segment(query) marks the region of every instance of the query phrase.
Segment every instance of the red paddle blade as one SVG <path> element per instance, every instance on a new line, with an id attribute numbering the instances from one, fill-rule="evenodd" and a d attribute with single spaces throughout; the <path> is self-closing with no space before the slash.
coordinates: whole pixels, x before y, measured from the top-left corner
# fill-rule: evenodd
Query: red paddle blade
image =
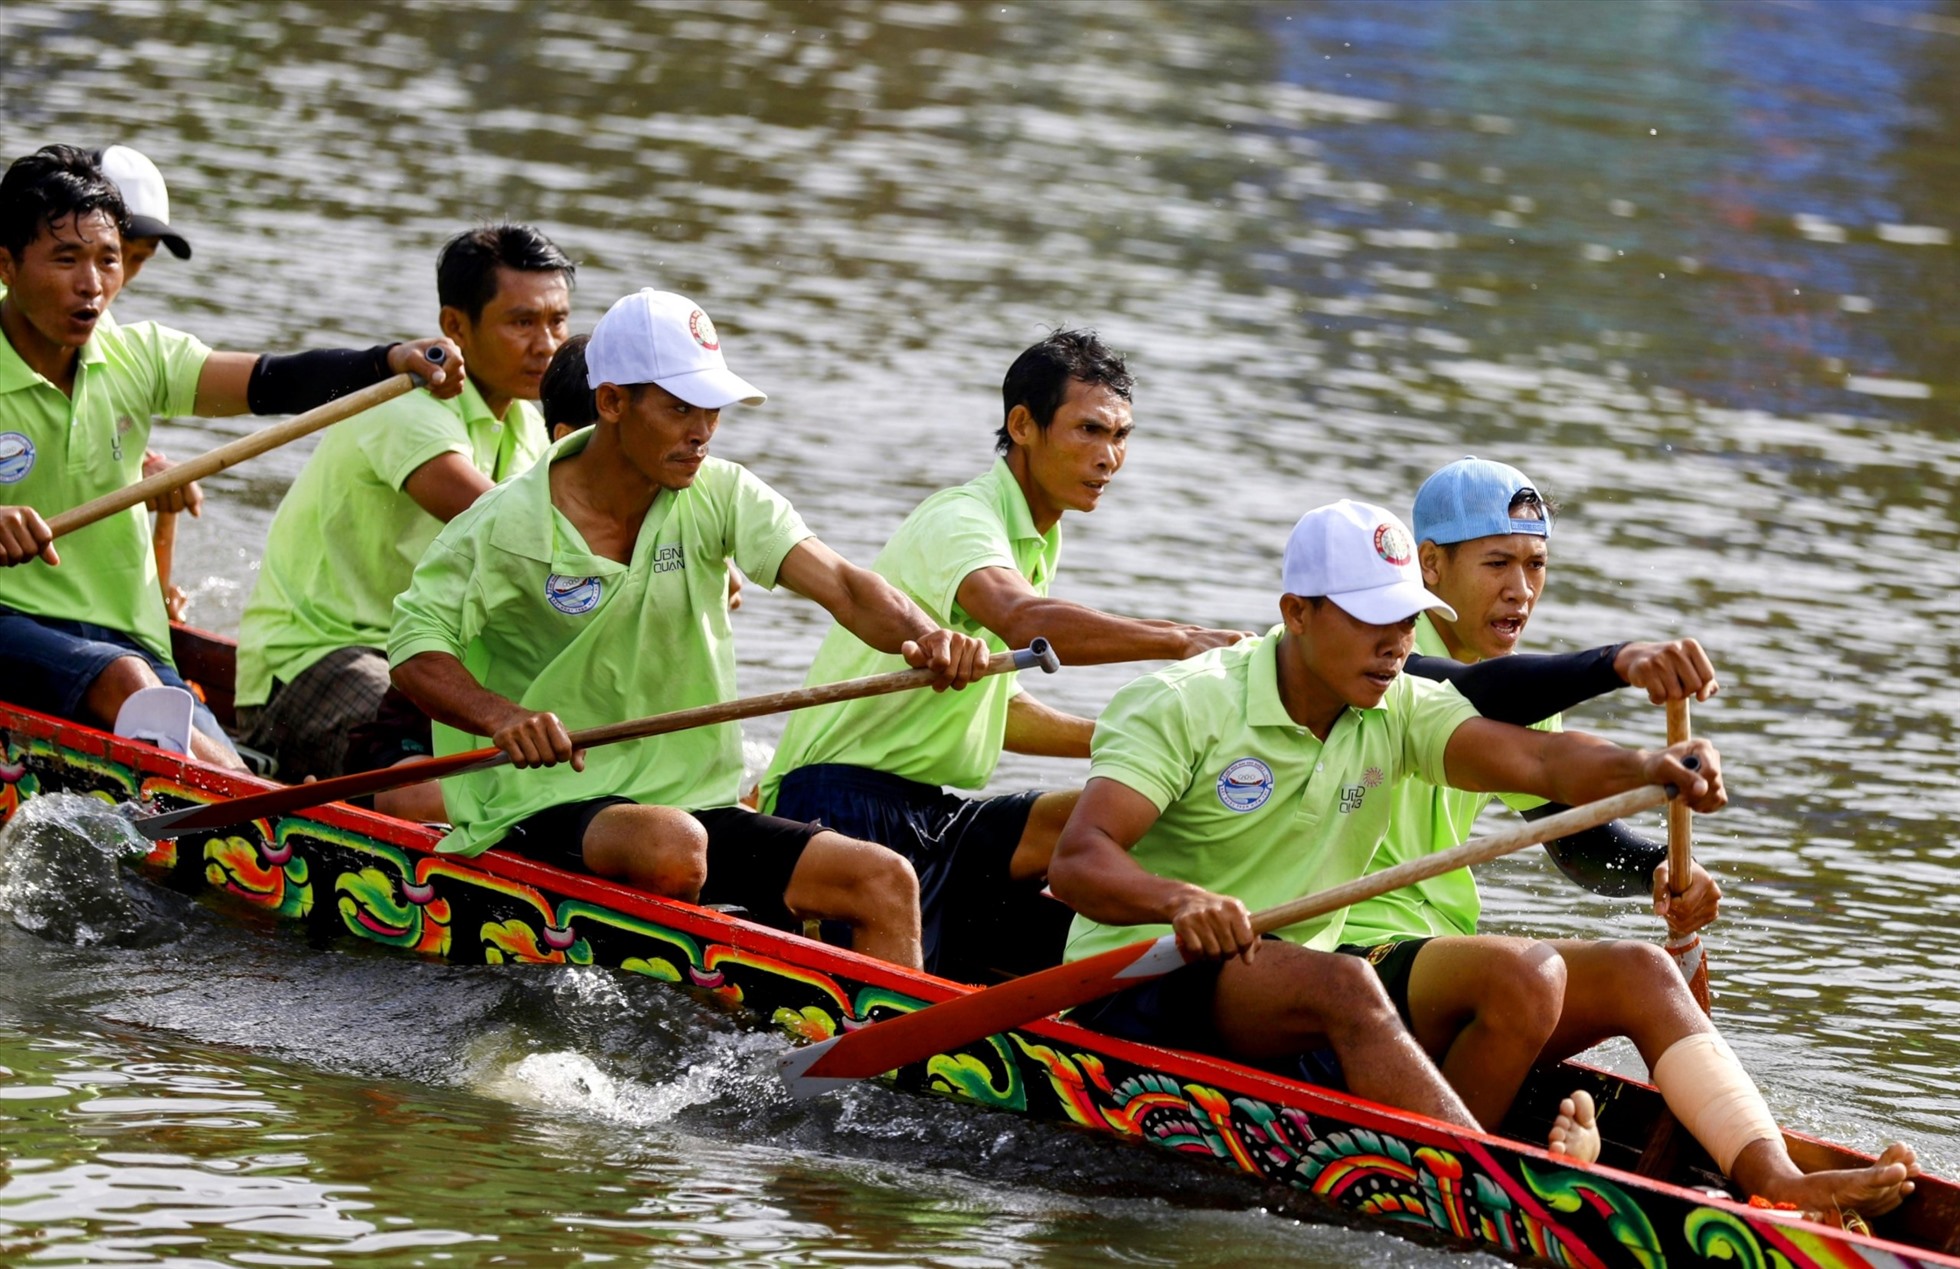
<path id="1" fill-rule="evenodd" d="M 1689 934 L 1668 940 L 1665 946 L 1687 983 L 1691 996 L 1705 1014 L 1710 1014 L 1712 1003 L 1706 958 L 1699 934 Z"/>
<path id="2" fill-rule="evenodd" d="M 785 1083 L 796 1097 L 809 1097 L 946 1052 L 1173 971 L 1186 963 L 1173 935 L 1142 942 L 958 996 L 788 1053 L 779 1063 Z"/>

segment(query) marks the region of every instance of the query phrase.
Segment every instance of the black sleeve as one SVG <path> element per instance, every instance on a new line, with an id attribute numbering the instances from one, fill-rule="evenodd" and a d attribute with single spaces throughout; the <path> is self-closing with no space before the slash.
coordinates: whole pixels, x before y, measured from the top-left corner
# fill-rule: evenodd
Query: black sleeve
<path id="1" fill-rule="evenodd" d="M 287 355 L 263 355 L 256 361 L 248 382 L 248 407 L 253 414 L 291 414 L 303 412 L 389 377 L 388 354 L 393 344 L 382 344 L 366 350 L 326 349 Z"/>
<path id="2" fill-rule="evenodd" d="M 1612 897 L 1644 896 L 1651 894 L 1653 870 L 1667 857 L 1667 845 L 1638 835 L 1617 820 L 1545 843 L 1545 850 L 1570 881 L 1595 893 Z M 1570 808 L 1552 802 L 1523 812 L 1526 820 L 1539 820 Z"/>
<path id="3" fill-rule="evenodd" d="M 1496 657 L 1468 665 L 1443 657 L 1412 655 L 1404 666 L 1408 673 L 1435 680 L 1453 682 L 1484 718 L 1529 727 L 1584 701 L 1626 686 L 1612 666 L 1623 643 L 1573 653 L 1559 654 L 1515 654 Z"/>

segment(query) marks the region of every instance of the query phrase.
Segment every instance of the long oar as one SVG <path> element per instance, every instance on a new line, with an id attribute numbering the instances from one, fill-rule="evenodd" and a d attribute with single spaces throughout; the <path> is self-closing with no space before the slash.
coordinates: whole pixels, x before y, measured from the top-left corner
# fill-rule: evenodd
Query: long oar
<path id="1" fill-rule="evenodd" d="M 49 518 L 48 525 L 54 537 L 59 537 L 232 466 L 408 392 L 420 382 L 415 376 L 404 373 L 321 405 L 316 408 L 227 443 L 149 477 Z"/>
<path id="2" fill-rule="evenodd" d="M 1165 935 L 965 994 L 793 1051 L 780 1060 L 783 1077 L 793 1093 L 805 1097 L 889 1071 L 935 1054 L 953 1052 L 966 1045 L 1178 969 L 1187 961 L 1174 936 Z M 1373 898 L 1396 889 L 1660 805 L 1669 795 L 1661 786 L 1644 786 L 1398 865 L 1258 913 L 1252 918 L 1255 934 L 1264 933 Z"/>
<path id="3" fill-rule="evenodd" d="M 1687 983 L 1692 997 L 1705 1014 L 1711 1013 L 1711 997 L 1705 953 L 1699 933 L 1671 935 L 1665 946 Z M 1692 828 L 1690 808 L 1677 800 L 1668 810 L 1669 892 L 1676 897 L 1682 895 L 1688 886 L 1692 857 Z M 1692 739 L 1689 702 L 1686 698 L 1666 702 L 1667 743 L 1670 747 Z"/>
<path id="4" fill-rule="evenodd" d="M 488 747 L 426 761 L 406 763 L 134 820 L 135 831 L 154 841 L 193 831 L 222 827 L 430 780 L 495 767 L 510 761 L 498 747 Z M 573 748 L 583 749 L 775 713 L 929 686 L 936 680 L 932 670 L 913 669 L 719 703 L 591 728 L 571 734 Z M 1036 638 L 1027 649 L 993 654 L 983 671 L 983 676 L 1036 667 L 1053 674 L 1061 664 L 1046 639 Z"/>

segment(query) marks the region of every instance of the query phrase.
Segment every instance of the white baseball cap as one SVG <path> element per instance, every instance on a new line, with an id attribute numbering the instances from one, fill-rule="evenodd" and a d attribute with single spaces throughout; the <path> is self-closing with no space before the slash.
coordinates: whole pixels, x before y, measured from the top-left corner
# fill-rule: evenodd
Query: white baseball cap
<path id="1" fill-rule="evenodd" d="M 697 408 L 718 410 L 736 402 L 757 406 L 767 400 L 764 394 L 726 368 L 716 329 L 704 311 L 683 295 L 646 288 L 618 300 L 595 325 L 586 348 L 587 384 L 593 390 L 608 382 L 623 386 L 652 382 Z"/>
<path id="2" fill-rule="evenodd" d="M 117 186 L 127 211 L 129 232 L 132 237 L 159 238 L 179 260 L 190 258 L 191 247 L 185 238 L 170 226 L 168 193 L 160 170 L 144 155 L 128 146 L 114 145 L 102 150 L 98 165 L 104 176 Z"/>
<path id="3" fill-rule="evenodd" d="M 1424 588 L 1412 534 L 1396 516 L 1382 508 L 1348 499 L 1309 511 L 1293 528 L 1283 555 L 1282 573 L 1284 592 L 1306 597 L 1324 596 L 1362 623 L 1391 626 L 1426 610 L 1440 611 L 1448 621 L 1458 619 L 1455 610 Z"/>

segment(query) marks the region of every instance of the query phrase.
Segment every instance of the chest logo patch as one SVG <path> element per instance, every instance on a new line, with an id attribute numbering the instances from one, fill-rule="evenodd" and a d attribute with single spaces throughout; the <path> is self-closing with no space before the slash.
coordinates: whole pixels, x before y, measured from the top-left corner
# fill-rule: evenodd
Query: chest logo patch
<path id="1" fill-rule="evenodd" d="M 553 574 L 547 577 L 545 584 L 545 596 L 549 604 L 559 612 L 569 615 L 582 615 L 597 607 L 603 592 L 603 581 L 597 577 L 569 577 Z"/>
<path id="2" fill-rule="evenodd" d="M 32 470 L 36 457 L 36 449 L 29 437 L 17 432 L 0 433 L 0 484 L 12 484 L 24 479 Z"/>
<path id="3" fill-rule="evenodd" d="M 1235 761 L 1226 767 L 1217 780 L 1217 793 L 1223 805 L 1232 812 L 1246 813 L 1256 810 L 1268 801 L 1274 789 L 1274 776 L 1270 767 L 1258 758 L 1246 757 Z"/>

